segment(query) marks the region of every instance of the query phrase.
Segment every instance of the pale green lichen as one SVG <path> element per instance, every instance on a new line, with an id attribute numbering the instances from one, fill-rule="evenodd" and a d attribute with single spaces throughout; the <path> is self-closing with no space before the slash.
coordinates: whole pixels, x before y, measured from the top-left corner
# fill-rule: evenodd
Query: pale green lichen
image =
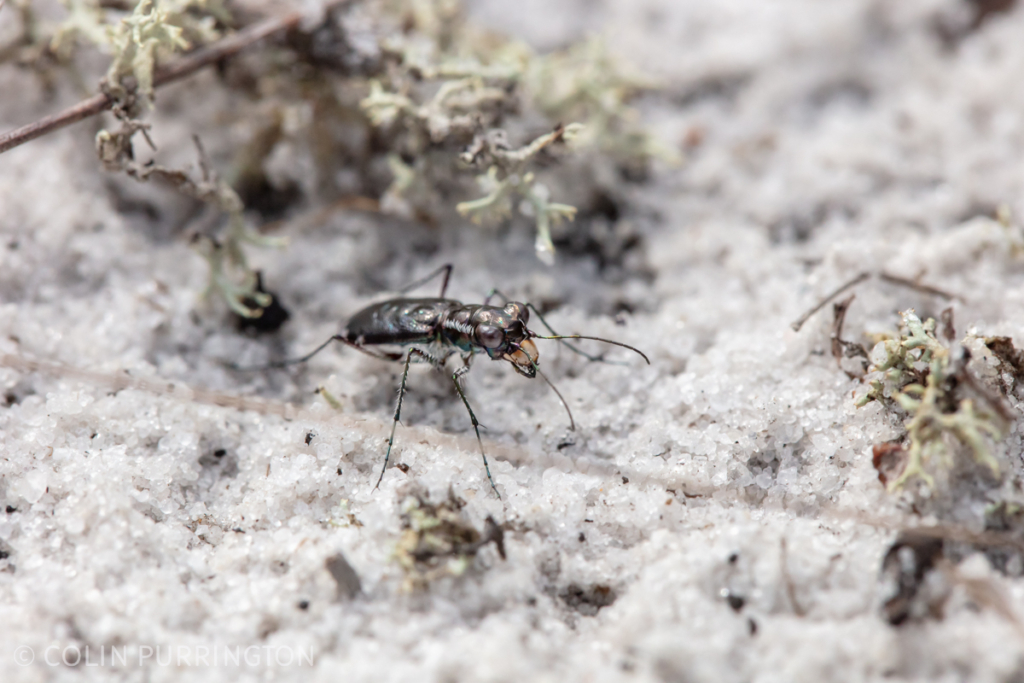
<path id="1" fill-rule="evenodd" d="M 258 291 L 258 277 L 249 265 L 242 245 L 247 244 L 262 247 L 283 247 L 286 243 L 284 239 L 262 236 L 246 227 L 242 214 L 238 211 L 228 215 L 228 228 L 221 240 L 203 236 L 193 242 L 210 267 L 210 281 L 203 295 L 207 297 L 214 293 L 219 294 L 232 311 L 245 318 L 257 318 L 261 316 L 264 308 L 272 303 L 271 295 Z"/>
<path id="2" fill-rule="evenodd" d="M 525 45 L 480 31 L 462 19 L 460 3 L 448 0 L 399 3 L 392 9 L 401 16 L 403 30 L 382 41 L 383 49 L 395 63 L 384 78 L 371 81 L 362 108 L 373 125 L 398 136 L 394 146 L 414 161 L 404 164 L 387 193 L 388 205 L 406 215 L 431 214 L 431 208 L 443 204 L 423 189 L 433 188 L 434 195 L 445 195 L 436 188 L 450 186 L 451 170 L 459 168 L 454 154 L 436 154 L 437 150 L 505 134 L 500 127 L 506 114 L 530 104 L 533 118 L 542 117 L 551 122 L 582 121 L 563 130 L 579 140 L 574 149 L 596 154 L 620 164 L 645 164 L 654 158 L 676 161 L 679 157 L 655 142 L 639 123 L 639 114 L 627 102 L 654 83 L 626 73 L 597 38 L 549 56 L 539 56 Z M 540 150 L 563 135 L 547 135 L 518 150 L 492 146 L 506 157 L 497 163 L 477 162 L 470 164 L 484 171 L 476 178 L 484 196 L 457 204 L 457 212 L 478 224 L 498 222 L 511 216 L 517 201 L 520 212 L 533 218 L 536 228 L 536 254 L 547 264 L 555 262 L 551 228 L 575 217 L 576 207 L 550 200 L 548 188 L 537 177 L 538 170 L 526 168 Z"/>
<path id="3" fill-rule="evenodd" d="M 62 3 L 68 12 L 66 17 L 57 27 L 49 42 L 50 49 L 59 56 L 65 59 L 69 56 L 79 37 L 94 45 L 109 49 L 112 41 L 112 28 L 106 20 L 106 12 L 97 0 L 66 0 Z"/>
<path id="4" fill-rule="evenodd" d="M 339 500 L 337 505 L 331 509 L 328 518 L 321 521 L 326 525 L 337 528 L 362 527 L 362 523 L 350 509 L 350 500 L 343 498 Z"/>
<path id="5" fill-rule="evenodd" d="M 243 245 L 249 244 L 261 247 L 283 247 L 286 240 L 263 236 L 247 227 L 244 215 L 244 204 L 234 189 L 210 169 L 201 146 L 196 138 L 202 177 L 197 181 L 184 171 L 136 161 L 132 146 L 132 137 L 139 132 L 145 132 L 149 125 L 129 119 L 114 133 L 102 129 L 96 136 L 96 152 L 108 171 L 120 171 L 143 183 L 156 176 L 176 188 L 181 193 L 214 207 L 227 217 L 227 227 L 217 239 L 207 235 L 196 236 L 193 242 L 210 267 L 210 281 L 204 296 L 217 292 L 233 311 L 244 317 L 251 318 L 259 317 L 264 307 L 271 304 L 270 296 L 258 290 L 258 277 L 248 264 Z"/>
<path id="6" fill-rule="evenodd" d="M 107 86 L 117 95 L 123 88 L 123 81 L 126 76 L 134 76 L 139 93 L 149 102 L 153 99 L 153 81 L 157 51 L 161 49 L 170 53 L 190 48 L 190 44 L 184 37 L 184 30 L 170 22 L 171 16 L 163 6 L 164 2 L 156 0 L 140 0 L 132 14 L 121 21 L 111 38 L 114 56 L 106 77 Z"/>
<path id="7" fill-rule="evenodd" d="M 857 406 L 861 407 L 874 400 L 884 402 L 888 400 L 886 386 L 902 386 L 907 375 L 919 376 L 920 372 L 915 364 L 927 365 L 935 358 L 940 358 L 948 362 L 949 351 L 935 336 L 936 321 L 932 319 L 922 322 L 912 309 L 901 313 L 904 331 L 899 338 L 892 338 L 881 340 L 881 359 L 869 368 L 869 372 L 880 372 L 882 377 L 871 380 L 868 392 L 857 401 Z M 872 356 L 879 356 L 877 346 Z"/>
<path id="8" fill-rule="evenodd" d="M 225 215 L 227 226 L 216 238 L 208 235 L 198 236 L 193 242 L 210 267 L 210 281 L 206 293 L 217 292 L 233 311 L 244 317 L 258 317 L 271 301 L 270 296 L 258 290 L 258 278 L 248 264 L 243 245 L 280 246 L 283 241 L 262 236 L 248 228 L 243 215 L 244 204 L 234 189 L 210 170 L 200 148 L 201 179 L 195 180 L 186 172 L 150 163 L 137 163 L 132 147 L 132 136 L 141 132 L 152 145 L 147 133 L 148 125 L 135 119 L 140 112 L 139 102 L 152 104 L 158 59 L 196 45 L 214 41 L 221 36 L 216 24 L 230 22 L 230 16 L 221 0 L 140 0 L 128 11 L 111 7 L 96 0 L 64 0 L 68 13 L 49 41 L 50 47 L 56 54 L 67 56 L 80 38 L 113 55 L 111 63 L 102 82 L 102 90 L 115 99 L 113 110 L 122 125 L 117 131 L 100 130 L 95 139 L 97 153 L 106 170 L 123 172 L 139 181 L 160 177 L 182 193 L 214 207 Z"/>
<path id="9" fill-rule="evenodd" d="M 872 355 L 877 359 L 869 371 L 882 375 L 870 382 L 868 392 L 857 401 L 858 407 L 874 401 L 898 405 L 908 416 L 905 422 L 908 440 L 906 464 L 901 474 L 887 484 L 890 490 L 900 489 L 910 478 L 919 477 L 932 486 L 935 478 L 925 469 L 929 462 L 937 460 L 949 466 L 952 454 L 947 442 L 948 435 L 970 450 L 975 461 L 987 467 L 995 477 L 999 475 L 1000 467 L 989 443 L 1002 437 L 1002 430 L 995 414 L 976 409 L 974 401 L 968 397 L 957 400 L 953 392 L 961 383 L 955 381 L 958 374 L 967 372 L 966 368 L 957 365 L 952 361 L 950 349 L 935 336 L 936 322 L 933 318 L 922 322 L 912 309 L 902 313 L 903 326 L 899 337 L 881 341 Z"/>
<path id="10" fill-rule="evenodd" d="M 338 398 L 323 385 L 319 385 L 316 389 L 314 393 L 322 397 L 327 404 L 334 410 L 340 412 L 344 412 L 344 406 Z"/>
<path id="11" fill-rule="evenodd" d="M 523 201 L 519 211 L 535 219 L 537 231 L 534 249 L 542 262 L 552 266 L 555 251 L 551 236 L 551 227 L 565 220 L 574 220 L 577 210 L 573 206 L 549 201 L 549 193 L 546 186 L 538 182 L 534 173 L 525 170 L 541 150 L 556 142 L 572 141 L 584 127 L 580 124 L 573 123 L 542 136 L 520 149 L 509 149 L 503 135 L 480 136 L 460 158 L 468 164 L 478 164 L 487 167 L 487 171 L 478 177 L 478 184 L 485 195 L 478 199 L 460 203 L 456 208 L 460 214 L 478 224 L 500 220 L 511 214 L 513 198 L 519 196 Z"/>
<path id="12" fill-rule="evenodd" d="M 56 28 L 50 41 L 51 50 L 66 58 L 80 38 L 114 56 L 103 81 L 105 89 L 122 103 L 132 95 L 139 94 L 147 104 L 152 102 L 155 72 L 158 58 L 218 39 L 217 21 L 228 22 L 231 17 L 221 0 L 140 0 L 128 14 L 112 10 L 98 0 L 64 0 L 68 15 Z"/>
<path id="13" fill-rule="evenodd" d="M 401 94 L 386 92 L 378 80 L 374 79 L 369 82 L 370 92 L 362 101 L 360 105 L 374 125 L 380 127 L 389 127 L 403 115 L 412 115 L 416 110 L 415 105 L 411 99 Z"/>
<path id="14" fill-rule="evenodd" d="M 579 140 L 580 147 L 592 147 L 625 162 L 645 162 L 652 158 L 675 164 L 681 160 L 679 155 L 659 142 L 641 126 L 639 112 L 628 104 L 639 93 L 657 88 L 658 84 L 652 80 L 629 72 L 609 52 L 604 41 L 596 36 L 561 51 L 531 60 L 525 79 L 528 91 L 536 106 L 552 120 L 578 120 L 586 123 L 586 130 Z"/>
<path id="15" fill-rule="evenodd" d="M 122 124 L 118 131 L 100 130 L 96 137 L 97 154 L 107 171 L 121 171 L 142 182 L 154 176 L 166 180 L 184 194 L 215 207 L 227 216 L 227 227 L 220 239 L 205 237 L 195 240 L 198 249 L 210 266 L 210 283 L 206 292 L 218 292 L 233 311 L 245 317 L 258 317 L 270 300 L 269 296 L 257 290 L 257 277 L 248 265 L 242 245 L 248 243 L 263 246 L 277 245 L 278 241 L 265 238 L 249 230 L 243 218 L 244 205 L 235 191 L 208 169 L 200 149 L 202 179 L 196 181 L 183 171 L 135 161 L 131 139 L 139 131 L 145 135 L 149 126 L 132 118 L 138 113 L 137 96 L 147 103 L 152 103 L 155 73 L 158 57 L 191 47 L 192 41 L 207 42 L 217 39 L 216 20 L 229 18 L 223 6 L 218 0 L 140 0 L 126 16 L 116 20 L 97 0 L 67 0 L 68 16 L 51 39 L 52 50 L 67 52 L 79 36 L 112 53 L 113 58 L 103 82 L 103 89 L 117 100 L 114 109 Z"/>
<path id="16" fill-rule="evenodd" d="M 905 469 L 889 486 L 890 490 L 901 488 L 911 477 L 919 476 L 933 486 L 933 477 L 924 470 L 924 465 L 933 458 L 949 458 L 950 454 L 944 440 L 944 434 L 950 434 L 969 448 L 976 462 L 988 467 L 994 476 L 998 477 L 1000 472 L 999 461 L 992 455 L 986 436 L 995 439 L 1001 438 L 1001 431 L 994 423 L 990 414 L 976 412 L 972 399 L 962 399 L 953 413 L 944 413 L 940 404 L 947 394 L 941 387 L 944 381 L 942 363 L 936 359 L 932 364 L 925 386 L 910 384 L 893 397 L 910 416 L 906 424 L 909 440 L 908 457 Z"/>
<path id="17" fill-rule="evenodd" d="M 375 126 L 387 128 L 403 118 L 408 126 L 414 124 L 425 130 L 430 140 L 436 143 L 441 142 L 455 130 L 472 130 L 475 124 L 477 110 L 491 106 L 507 98 L 507 92 L 500 88 L 488 86 L 483 78 L 474 76 L 444 82 L 430 100 L 419 106 L 409 96 L 385 91 L 380 81 L 370 80 L 370 92 L 360 105 Z"/>

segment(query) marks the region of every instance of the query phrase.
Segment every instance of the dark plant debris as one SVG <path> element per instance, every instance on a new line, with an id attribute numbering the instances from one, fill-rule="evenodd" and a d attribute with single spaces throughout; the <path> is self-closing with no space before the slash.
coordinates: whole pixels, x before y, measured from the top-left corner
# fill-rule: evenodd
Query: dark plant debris
<path id="1" fill-rule="evenodd" d="M 886 487 L 892 482 L 899 479 L 907 465 L 908 453 L 903 444 L 897 440 L 874 445 L 872 449 L 872 463 L 878 474 L 879 481 Z"/>
<path id="2" fill-rule="evenodd" d="M 984 338 L 985 344 L 1000 362 L 998 382 L 1003 395 L 1009 396 L 1024 378 L 1024 353 L 1015 347 L 1011 338 L 1007 337 L 998 336 Z"/>
<path id="3" fill-rule="evenodd" d="M 431 503 L 425 493 L 418 492 L 408 496 L 403 505 L 402 522 L 403 532 L 395 550 L 395 558 L 406 571 L 406 589 L 425 588 L 430 582 L 443 576 L 461 576 L 469 569 L 472 560 L 483 547 L 493 543 L 500 558 L 506 559 L 503 528 L 490 516 L 486 517 L 484 529 L 479 531 L 467 521 L 463 513 L 464 501 L 449 490 L 448 499 L 437 504 Z"/>
<path id="4" fill-rule="evenodd" d="M 264 288 L 263 280 L 261 271 L 256 271 L 255 294 L 265 294 L 264 298 L 258 299 L 252 296 L 243 296 L 240 301 L 247 309 L 260 312 L 254 316 L 244 316 L 234 312 L 235 325 L 242 331 L 249 331 L 259 334 L 275 332 L 289 320 L 291 316 L 289 311 L 282 305 L 279 296 Z"/>
<path id="5" fill-rule="evenodd" d="M 568 607 L 584 616 L 595 616 L 601 609 L 614 603 L 618 596 L 616 591 L 610 586 L 605 584 L 595 584 L 584 586 L 572 582 L 558 595 Z"/>
<path id="6" fill-rule="evenodd" d="M 927 585 L 925 579 L 943 556 L 943 539 L 919 535 L 912 532 L 904 532 L 892 543 L 883 560 L 881 572 L 883 582 L 889 583 L 892 588 L 882 608 L 883 613 L 890 624 L 898 626 L 910 621 L 918 621 L 928 618 L 941 619 L 948 591 L 944 585 Z"/>
<path id="7" fill-rule="evenodd" d="M 847 311 L 855 298 L 852 293 L 847 299 L 833 305 L 834 321 L 830 337 L 832 354 L 840 368 L 852 379 L 859 379 L 863 377 L 868 366 L 868 352 L 862 344 L 848 341 L 842 339 L 842 331 Z M 843 366 L 843 359 L 858 358 L 860 363 L 859 372 L 852 372 Z"/>

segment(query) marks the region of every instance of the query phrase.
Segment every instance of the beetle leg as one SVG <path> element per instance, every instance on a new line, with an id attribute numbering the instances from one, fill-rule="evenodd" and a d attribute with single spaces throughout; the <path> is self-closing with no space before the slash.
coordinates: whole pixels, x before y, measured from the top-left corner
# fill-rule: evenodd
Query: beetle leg
<path id="1" fill-rule="evenodd" d="M 479 429 L 481 425 L 477 419 L 460 384 L 459 379 L 470 369 L 465 366 L 457 370 L 452 375 L 452 380 L 459 395 L 468 411 L 479 445 L 481 454 L 489 482 L 493 489 L 499 500 L 502 498 L 497 490 L 490 471 L 488 461 L 483 446 Z"/>
<path id="2" fill-rule="evenodd" d="M 399 389 L 393 422 L 388 442 L 388 447 L 386 452 L 385 459 L 379 479 L 374 488 L 374 490 L 378 489 L 381 482 L 386 471 L 394 441 L 395 431 L 400 419 L 400 414 L 406 386 L 409 369 L 413 355 L 422 355 L 421 352 L 411 348 L 405 355 L 405 360 L 404 369 Z"/>
<path id="3" fill-rule="evenodd" d="M 398 290 L 399 293 L 404 293 L 414 289 L 428 282 L 436 277 L 443 272 L 444 276 L 439 296 L 442 300 L 445 296 L 450 276 L 453 269 L 453 264 L 445 264 L 428 275 Z"/>
<path id="4" fill-rule="evenodd" d="M 349 340 L 339 334 L 331 337 L 311 352 L 299 358 L 291 359 L 269 363 L 261 366 L 245 367 L 232 363 L 226 363 L 227 367 L 239 371 L 254 371 L 274 369 L 278 369 L 306 362 L 315 356 L 334 341 L 340 342 L 365 354 L 378 359 L 392 361 L 400 361 L 405 355 L 401 353 L 378 351 L 372 350 L 358 343 Z"/>
<path id="5" fill-rule="evenodd" d="M 399 352 L 391 352 L 375 350 L 370 349 L 363 345 L 356 342 L 350 341 L 341 335 L 337 335 L 331 339 L 336 340 L 369 356 L 383 360 L 390 361 L 402 361 L 406 354 Z"/>
<path id="6" fill-rule="evenodd" d="M 489 305 L 491 299 L 496 296 L 500 297 L 507 303 L 509 300 L 509 298 L 496 288 L 492 288 L 486 296 L 484 300 L 483 305 Z"/>

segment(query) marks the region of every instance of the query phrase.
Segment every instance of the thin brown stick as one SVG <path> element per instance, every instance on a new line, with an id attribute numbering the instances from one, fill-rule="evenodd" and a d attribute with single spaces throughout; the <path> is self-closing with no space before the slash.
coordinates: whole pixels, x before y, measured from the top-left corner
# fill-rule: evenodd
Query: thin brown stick
<path id="1" fill-rule="evenodd" d="M 922 284 L 916 281 L 882 272 L 876 274 L 882 280 L 889 283 L 910 288 L 923 293 L 951 300 L 963 301 L 962 297 L 938 288 Z M 816 305 L 791 324 L 792 329 L 798 332 L 806 321 L 831 301 L 848 289 L 870 278 L 873 273 L 863 272 L 828 295 Z"/>
<path id="2" fill-rule="evenodd" d="M 866 272 L 860 274 L 853 279 L 844 284 L 827 296 L 811 309 L 791 324 L 792 329 L 798 332 L 807 320 L 839 295 L 848 289 L 866 280 L 870 277 L 870 273 Z"/>
<path id="3" fill-rule="evenodd" d="M 302 410 L 289 404 L 260 399 L 237 396 L 199 388 L 186 387 L 160 378 L 137 377 L 124 373 L 113 374 L 86 370 L 54 362 L 30 359 L 12 354 L 2 354 L 0 358 L 0 366 L 11 368 L 23 372 L 35 372 L 65 379 L 76 380 L 115 391 L 134 389 L 156 395 L 169 395 L 173 397 L 202 404 L 230 408 L 241 411 L 252 411 L 264 415 L 275 415 L 288 419 L 294 419 L 301 416 Z"/>
<path id="4" fill-rule="evenodd" d="M 196 50 L 157 70 L 154 76 L 154 87 L 158 87 L 191 74 L 206 66 L 230 57 L 252 44 L 277 32 L 294 28 L 300 23 L 303 15 L 299 12 L 292 12 L 282 16 L 265 19 L 235 34 L 210 45 Z"/>
<path id="5" fill-rule="evenodd" d="M 794 614 L 799 617 L 806 616 L 806 611 L 797 599 L 795 585 L 789 572 L 788 563 L 788 553 L 787 540 L 784 533 L 780 540 L 780 568 L 787 597 Z"/>
<path id="6" fill-rule="evenodd" d="M 861 379 L 867 366 L 868 351 L 860 344 L 842 339 L 842 333 L 846 315 L 850 306 L 855 298 L 856 294 L 852 294 L 844 300 L 833 305 L 834 319 L 832 331 L 830 335 L 831 345 L 831 350 L 839 368 L 851 379 Z M 842 365 L 843 358 L 853 358 L 858 356 L 862 358 L 862 373 L 859 375 L 851 372 Z"/>
<path id="7" fill-rule="evenodd" d="M 135 377 L 126 373 L 111 373 L 87 370 L 58 362 L 32 359 L 14 354 L 0 353 L 0 366 L 26 373 L 37 373 L 65 380 L 79 381 L 97 387 L 106 387 L 113 391 L 133 389 L 183 402 L 192 402 L 267 415 L 276 415 L 290 421 L 302 421 L 362 430 L 369 436 L 382 438 L 391 422 L 390 417 L 383 419 L 371 415 L 316 411 L 271 400 L 251 398 L 191 387 L 157 377 Z M 1024 551 L 1024 540 L 1014 533 L 1006 531 L 977 531 L 964 525 L 939 523 L 927 525 L 913 518 L 889 516 L 852 508 L 825 507 L 814 515 L 798 516 L 841 525 L 851 523 L 891 532 L 910 532 L 929 537 L 987 547 L 1007 547 Z M 429 427 L 406 426 L 412 442 L 435 443 L 444 448 L 457 448 L 467 452 L 476 450 L 476 440 L 468 436 L 446 434 Z M 588 464 L 590 472 L 617 476 L 627 472 L 630 483 L 649 486 L 664 486 L 665 482 L 650 474 L 650 469 L 637 469 L 591 460 Z M 494 443 L 488 445 L 493 457 L 517 465 L 538 465 L 538 461 L 524 453 L 523 448 Z M 723 501 L 744 502 L 735 491 L 722 487 L 708 487 L 704 493 Z M 544 466 L 559 466 L 558 461 L 545 462 Z M 703 496 L 687 495 L 690 499 Z"/>
<path id="8" fill-rule="evenodd" d="M 209 65 L 234 55 L 241 50 L 275 33 L 296 27 L 302 19 L 302 13 L 292 12 L 282 16 L 265 19 L 235 34 L 208 46 L 196 50 L 158 69 L 154 75 L 154 87 L 159 87 L 185 77 Z M 112 107 L 116 100 L 109 95 L 101 93 L 87 99 L 62 112 L 48 116 L 0 136 L 0 154 L 49 133 L 98 114 Z"/>
<path id="9" fill-rule="evenodd" d="M 116 392 L 131 389 L 181 402 L 215 406 L 240 411 L 280 417 L 287 421 L 295 421 L 360 430 L 369 438 L 376 438 L 389 428 L 392 421 L 389 415 L 385 420 L 372 415 L 319 411 L 273 400 L 240 396 L 186 385 L 157 377 L 137 377 L 124 372 L 112 373 L 88 370 L 53 361 L 40 360 L 0 352 L 0 366 L 27 373 L 37 373 L 64 380 L 79 381 L 91 386 L 104 387 Z M 443 448 L 464 450 L 477 448 L 478 443 L 475 437 L 447 434 L 430 427 L 403 426 L 410 443 L 434 443 Z M 492 458 L 517 464 L 531 462 L 521 447 L 496 443 L 488 445 L 488 453 Z"/>
<path id="10" fill-rule="evenodd" d="M 856 296 L 852 294 L 844 300 L 833 305 L 834 318 L 832 331 L 830 335 L 832 354 L 840 368 L 845 350 L 842 338 L 842 332 L 847 312 Z"/>
<path id="11" fill-rule="evenodd" d="M 105 94 L 98 94 L 58 114 L 47 116 L 37 121 L 0 136 L 0 154 L 20 145 L 59 129 L 93 116 L 110 108 L 113 104 L 113 99 Z"/>
<path id="12" fill-rule="evenodd" d="M 878 275 L 882 280 L 890 283 L 910 288 L 923 293 L 936 296 L 950 300 L 954 300 L 963 301 L 962 297 L 938 288 L 922 284 L 916 281 L 882 272 Z"/>
<path id="13" fill-rule="evenodd" d="M 823 517 L 846 521 L 850 521 L 883 530 L 913 533 L 932 538 L 971 544 L 984 547 L 1008 547 L 1024 551 L 1024 540 L 1015 534 L 1007 531 L 976 531 L 963 525 L 942 523 L 927 525 L 904 518 L 888 518 L 857 510 L 832 509 L 822 511 Z"/>

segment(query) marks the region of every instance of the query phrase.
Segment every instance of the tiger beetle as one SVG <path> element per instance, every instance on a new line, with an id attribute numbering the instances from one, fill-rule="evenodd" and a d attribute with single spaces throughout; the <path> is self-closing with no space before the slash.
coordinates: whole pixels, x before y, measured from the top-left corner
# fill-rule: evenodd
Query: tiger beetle
<path id="1" fill-rule="evenodd" d="M 540 376 L 556 394 L 568 413 L 570 429 L 575 430 L 575 423 L 564 397 L 538 367 L 539 354 L 533 339 L 558 340 L 571 350 L 593 361 L 607 362 L 600 356 L 592 356 L 564 340 L 571 339 L 595 340 L 635 351 L 650 365 L 648 357 L 641 351 L 627 344 L 592 336 L 556 334 L 533 304 L 510 301 L 496 289 L 492 289 L 482 304 L 467 304 L 445 297 L 453 265 L 447 264 L 399 291 L 403 293 L 416 288 L 440 275 L 444 275 L 439 296 L 435 298 L 394 298 L 368 306 L 352 316 L 342 333 L 334 335 L 311 352 L 300 358 L 268 364 L 255 369 L 278 368 L 306 362 L 335 341 L 382 360 L 405 362 L 385 459 L 375 490 L 379 487 L 387 468 L 401 411 L 410 365 L 414 360 L 428 363 L 443 373 L 445 363 L 452 355 L 459 354 L 464 364 L 450 375 L 456 391 L 468 411 L 478 442 L 489 482 L 496 495 L 500 498 L 492 477 L 480 434 L 480 424 L 469 403 L 460 380 L 469 370 L 474 354 L 485 353 L 493 360 L 507 360 L 520 375 L 531 379 Z M 539 335 L 526 327 L 531 310 L 551 334 L 547 336 Z M 507 301 L 502 307 L 488 305 L 496 295 Z M 371 348 L 381 346 L 409 347 L 402 351 Z"/>

